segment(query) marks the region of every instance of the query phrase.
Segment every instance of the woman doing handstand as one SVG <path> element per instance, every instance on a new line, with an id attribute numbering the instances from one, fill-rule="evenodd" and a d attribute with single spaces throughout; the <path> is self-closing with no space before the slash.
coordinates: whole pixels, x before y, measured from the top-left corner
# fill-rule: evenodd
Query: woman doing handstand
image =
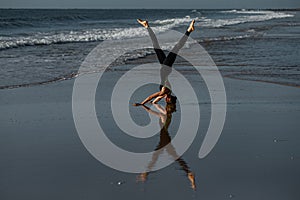
<path id="1" fill-rule="evenodd" d="M 172 94 L 170 82 L 168 80 L 168 76 L 171 72 L 172 70 L 172 66 L 174 63 L 176 59 L 178 53 L 181 48 L 183 47 L 187 40 L 191 32 L 194 31 L 194 26 L 195 20 L 192 20 L 185 34 L 184 35 L 174 47 L 168 55 L 166 56 L 162 49 L 160 47 L 157 39 L 153 31 L 150 27 L 147 21 L 139 19 L 137 21 L 148 30 L 151 39 L 153 44 L 154 50 L 161 65 L 160 74 L 161 82 L 160 87 L 160 91 L 153 94 L 149 96 L 143 101 L 140 103 L 136 103 L 132 105 L 137 106 L 143 105 L 154 99 L 152 103 L 154 103 L 154 104 L 158 102 L 164 97 L 167 103 L 173 101 L 177 99 L 176 97 L 171 95 L 171 92 Z"/>

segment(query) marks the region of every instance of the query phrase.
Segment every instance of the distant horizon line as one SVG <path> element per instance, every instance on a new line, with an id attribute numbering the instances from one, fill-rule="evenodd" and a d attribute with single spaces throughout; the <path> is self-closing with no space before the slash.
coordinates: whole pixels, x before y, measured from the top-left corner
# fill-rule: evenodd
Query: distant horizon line
<path id="1" fill-rule="evenodd" d="M 14 8 L 0 7 L 0 9 L 17 9 L 15 10 L 22 9 L 31 9 L 50 10 L 54 9 L 59 10 L 109 10 L 107 9 L 114 10 L 112 9 L 117 10 L 244 10 L 242 9 L 249 10 L 293 10 L 300 11 L 300 7 L 298 8 L 59 8 L 53 7 L 49 8 L 39 7 L 20 7 Z"/>

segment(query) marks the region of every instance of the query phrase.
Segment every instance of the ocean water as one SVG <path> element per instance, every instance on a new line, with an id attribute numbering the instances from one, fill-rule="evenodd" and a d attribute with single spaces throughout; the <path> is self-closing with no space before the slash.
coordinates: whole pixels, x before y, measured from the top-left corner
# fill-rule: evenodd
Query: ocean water
<path id="1" fill-rule="evenodd" d="M 82 10 L 78 9 L 70 10 L 0 9 L 0 89 L 12 88 L 50 83 L 54 81 L 69 79 L 77 75 L 80 64 L 92 49 L 105 40 L 117 40 L 147 36 L 147 32 L 136 22 L 137 18 L 147 19 L 156 33 L 166 33 L 171 30 L 184 31 L 191 20 L 196 19 L 196 30 L 192 35 L 209 53 L 219 68 L 223 75 L 236 78 L 271 82 L 296 86 L 300 86 L 300 12 L 295 10 L 154 10 Z M 137 59 L 153 53 L 149 48 L 136 52 L 129 52 L 124 59 Z"/>

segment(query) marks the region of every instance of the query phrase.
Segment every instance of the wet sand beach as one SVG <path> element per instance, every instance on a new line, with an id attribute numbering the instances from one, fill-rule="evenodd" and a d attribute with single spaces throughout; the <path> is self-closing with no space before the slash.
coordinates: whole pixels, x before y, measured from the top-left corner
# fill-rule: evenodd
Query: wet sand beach
<path id="1" fill-rule="evenodd" d="M 299 121 L 300 113 L 300 97 L 299 88 L 266 83 L 224 78 L 227 95 L 227 116 L 223 132 L 218 142 L 210 154 L 204 159 L 198 159 L 198 152 L 206 132 L 210 116 L 210 105 L 204 82 L 194 78 L 190 73 L 190 78 L 199 90 L 201 114 L 200 128 L 192 145 L 182 157 L 184 161 L 195 176 L 196 190 L 192 190 L 190 181 L 181 166 L 176 162 L 163 169 L 149 174 L 145 182 L 137 181 L 138 174 L 125 173 L 114 170 L 102 164 L 91 156 L 81 142 L 76 131 L 72 115 L 72 91 L 74 80 L 65 81 L 44 85 L 14 89 L 0 90 L 1 126 L 0 152 L 1 164 L 0 195 L 1 199 L 68 199 L 204 199 L 298 199 L 300 195 L 298 188 L 300 171 Z M 144 142 L 136 142 L 122 135 L 110 118 L 106 118 L 102 124 L 109 130 L 109 138 L 129 150 L 136 149 L 143 151 L 155 150 L 160 138 L 158 134 Z M 138 123 L 147 124 L 149 119 L 145 111 L 141 108 L 130 107 L 133 117 L 138 115 Z M 96 93 L 96 108 L 100 108 L 110 104 L 109 100 Z M 172 124 L 169 131 L 172 138 L 176 132 L 179 111 L 173 114 Z M 153 88 L 149 87 L 137 95 L 144 95 L 152 92 Z M 119 72 L 113 71 L 107 74 L 113 78 Z M 106 113 L 101 112 L 96 115 L 100 117 Z"/>

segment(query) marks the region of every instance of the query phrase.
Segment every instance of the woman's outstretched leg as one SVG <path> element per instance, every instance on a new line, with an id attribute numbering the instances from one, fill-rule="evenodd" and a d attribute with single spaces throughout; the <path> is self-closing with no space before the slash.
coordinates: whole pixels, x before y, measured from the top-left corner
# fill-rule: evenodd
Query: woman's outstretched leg
<path id="1" fill-rule="evenodd" d="M 168 84 L 168 75 L 171 73 L 172 69 L 173 68 L 171 68 L 175 61 L 178 53 L 180 49 L 184 46 L 191 32 L 194 31 L 194 26 L 195 20 L 193 20 L 184 35 L 179 41 L 173 48 L 164 61 L 160 71 L 161 80 L 161 84 L 162 84 L 165 86 L 170 87 Z"/>
<path id="2" fill-rule="evenodd" d="M 179 51 L 185 44 L 191 32 L 194 31 L 194 26 L 195 20 L 192 20 L 192 21 L 189 26 L 186 32 L 182 38 L 179 41 L 173 48 L 164 61 L 164 63 L 163 64 L 167 66 L 172 67 L 176 59 L 176 57 Z"/>
<path id="3" fill-rule="evenodd" d="M 166 55 L 165 54 L 161 48 L 155 35 L 155 34 L 151 28 L 146 20 L 137 19 L 138 22 L 147 29 L 153 45 L 154 49 L 155 52 L 160 63 L 160 64 L 164 64 L 163 63 L 166 58 Z"/>
<path id="4" fill-rule="evenodd" d="M 168 80 L 168 76 L 171 72 L 171 68 L 175 61 L 178 53 L 181 48 L 183 47 L 187 40 L 190 34 L 194 29 L 194 26 L 195 20 L 192 21 L 185 34 L 174 47 L 168 55 L 166 58 L 166 56 L 160 47 L 157 39 L 154 33 L 150 27 L 149 26 L 148 22 L 145 20 L 138 19 L 137 21 L 148 30 L 151 39 L 153 44 L 153 46 L 159 61 L 162 66 L 160 70 L 161 81 L 160 88 L 161 90 L 163 86 L 164 86 L 170 89 L 171 89 L 171 86 Z"/>

